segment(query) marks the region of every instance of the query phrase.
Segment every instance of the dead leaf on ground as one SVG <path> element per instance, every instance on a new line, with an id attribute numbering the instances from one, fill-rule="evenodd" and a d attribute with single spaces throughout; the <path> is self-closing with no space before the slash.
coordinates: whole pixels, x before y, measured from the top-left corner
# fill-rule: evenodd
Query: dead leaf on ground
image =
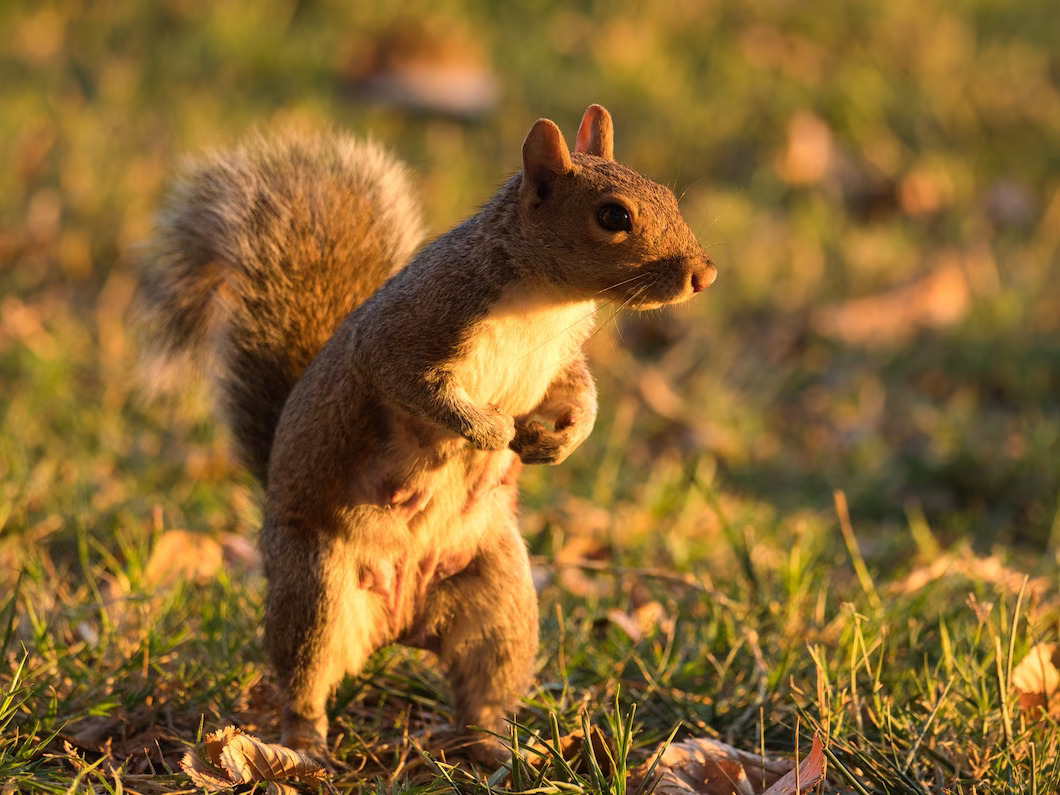
<path id="1" fill-rule="evenodd" d="M 888 593 L 896 595 L 904 595 L 916 593 L 930 584 L 943 578 L 951 579 L 956 576 L 961 576 L 971 581 L 990 584 L 1010 593 L 1017 593 L 1024 587 L 1025 573 L 1005 564 L 999 555 L 980 556 L 966 547 L 946 551 L 929 562 L 912 570 L 906 577 L 888 587 Z M 1029 594 L 1040 596 L 1048 592 L 1050 584 L 1047 578 L 1037 577 L 1027 580 L 1025 588 Z"/>
<path id="2" fill-rule="evenodd" d="M 653 600 L 633 608 L 629 612 L 616 608 L 609 610 L 607 614 L 607 620 L 619 628 L 634 642 L 638 642 L 645 637 L 650 637 L 660 632 L 665 635 L 673 631 L 674 621 L 668 615 L 662 604 L 657 601 Z"/>
<path id="3" fill-rule="evenodd" d="M 663 753 L 653 774 L 654 792 L 660 795 L 773 795 L 795 795 L 810 790 L 823 779 L 825 767 L 823 749 L 820 739 L 815 736 L 810 754 L 801 761 L 797 769 L 793 760 L 770 760 L 710 738 L 696 738 L 670 745 Z M 646 763 L 631 773 L 630 787 L 638 787 L 645 779 L 651 763 Z"/>
<path id="4" fill-rule="evenodd" d="M 589 535 L 573 535 L 566 538 L 564 544 L 555 555 L 554 565 L 559 585 L 569 593 L 584 598 L 609 594 L 614 588 L 613 578 L 608 577 L 595 576 L 583 569 L 581 565 L 586 562 L 613 562 L 613 551 L 599 538 Z"/>
<path id="5" fill-rule="evenodd" d="M 221 545 L 214 539 L 206 535 L 178 529 L 168 529 L 159 536 L 153 547 L 144 571 L 144 583 L 153 588 L 173 586 L 181 580 L 202 583 L 212 580 L 223 565 L 224 555 Z"/>
<path id="6" fill-rule="evenodd" d="M 329 774 L 320 763 L 306 755 L 280 745 L 266 743 L 229 725 L 205 737 L 200 753 L 188 752 L 181 761 L 181 767 L 195 785 L 208 790 L 228 789 L 234 786 L 262 782 L 274 782 L 279 785 L 275 788 L 270 785 L 270 791 L 287 791 L 283 783 L 289 781 L 324 781 Z"/>
<path id="7" fill-rule="evenodd" d="M 832 132 L 827 123 L 812 113 L 800 112 L 789 120 L 787 131 L 787 139 L 783 151 L 778 154 L 774 165 L 777 173 L 786 183 L 798 185 L 806 185 L 820 182 L 834 165 L 835 157 L 835 149 Z"/>
<path id="8" fill-rule="evenodd" d="M 1060 670 L 1060 651 L 1055 643 L 1040 643 L 1031 648 L 1027 656 L 1014 668 L 1012 675 L 1012 684 L 1018 693 L 1020 708 L 1032 718 L 1039 718 L 1043 716 L 1060 717 Z"/>
<path id="9" fill-rule="evenodd" d="M 589 768 L 587 755 L 591 753 L 605 776 L 611 775 L 611 760 L 616 755 L 612 739 L 607 736 L 596 726 L 591 726 L 590 731 L 590 749 L 586 747 L 585 732 L 578 730 L 559 738 L 558 750 L 564 761 L 572 765 L 579 773 L 588 774 Z M 532 766 L 539 769 L 555 759 L 548 749 L 552 746 L 537 738 L 522 745 L 524 757 Z"/>
<path id="10" fill-rule="evenodd" d="M 826 762 L 822 743 L 819 737 L 815 734 L 810 753 L 799 764 L 771 786 L 761 795 L 798 795 L 811 789 L 824 779 L 826 768 Z"/>
<path id="11" fill-rule="evenodd" d="M 919 330 L 926 328 L 942 328 L 952 325 L 964 317 L 971 305 L 971 288 L 960 261 L 947 261 L 932 272 L 909 284 L 876 294 L 821 308 L 814 313 L 811 323 L 818 333 L 851 344 L 872 345 L 897 343 L 906 340 Z"/>

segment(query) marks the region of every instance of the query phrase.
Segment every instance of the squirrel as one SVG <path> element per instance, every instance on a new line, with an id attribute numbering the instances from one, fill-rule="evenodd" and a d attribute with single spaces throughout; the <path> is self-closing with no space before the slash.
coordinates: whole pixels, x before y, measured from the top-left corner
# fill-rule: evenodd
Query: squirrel
<path id="1" fill-rule="evenodd" d="M 265 488 L 260 544 L 267 582 L 263 643 L 282 692 L 281 743 L 328 760 L 326 704 L 344 676 L 358 674 L 371 652 L 394 641 L 434 651 L 446 674 L 458 724 L 474 761 L 497 764 L 507 757 L 496 735 L 530 686 L 538 648 L 537 602 L 526 547 L 516 524 L 517 478 L 522 464 L 559 464 L 590 434 L 597 411 L 597 394 L 583 351 L 600 305 L 648 309 L 684 301 L 713 283 L 717 270 L 682 217 L 673 192 L 614 161 L 612 116 L 598 104 L 585 111 L 572 154 L 553 121 L 538 119 L 522 144 L 522 166 L 475 215 L 419 250 L 422 223 L 405 168 L 377 145 L 338 133 L 264 136 L 190 164 L 164 199 L 143 260 L 134 304 L 146 361 L 158 374 L 183 377 L 189 367 L 206 377 L 240 460 Z"/>

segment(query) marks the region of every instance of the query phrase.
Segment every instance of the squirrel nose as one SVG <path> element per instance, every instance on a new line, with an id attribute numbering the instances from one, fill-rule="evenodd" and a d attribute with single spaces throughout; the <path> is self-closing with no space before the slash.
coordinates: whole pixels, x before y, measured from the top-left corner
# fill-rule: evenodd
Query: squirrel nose
<path id="1" fill-rule="evenodd" d="M 716 267 L 710 260 L 706 260 L 704 268 L 694 271 L 691 275 L 691 287 L 693 293 L 699 293 L 714 282 L 717 276 L 717 271 Z"/>

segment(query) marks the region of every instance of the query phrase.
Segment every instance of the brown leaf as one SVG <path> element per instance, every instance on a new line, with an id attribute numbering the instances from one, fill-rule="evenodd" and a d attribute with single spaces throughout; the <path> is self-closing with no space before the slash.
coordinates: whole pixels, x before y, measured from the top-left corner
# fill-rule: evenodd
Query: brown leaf
<path id="1" fill-rule="evenodd" d="M 1024 586 L 1029 594 L 1042 595 L 1048 592 L 1051 584 L 1047 577 L 1037 577 L 1026 581 L 1026 573 L 1005 564 L 999 556 L 993 555 L 986 557 L 979 556 L 967 548 L 958 548 L 938 555 L 929 562 L 914 569 L 904 578 L 888 586 L 888 593 L 902 595 L 914 593 L 943 578 L 951 581 L 956 577 L 962 577 L 973 582 L 990 584 L 1005 592 L 1018 593 Z M 981 610 L 972 603 L 978 614 Z M 990 604 L 983 606 L 989 611 Z M 980 620 L 986 619 L 980 615 Z"/>
<path id="2" fill-rule="evenodd" d="M 790 760 L 770 760 L 756 754 L 740 750 L 720 741 L 707 738 L 694 738 L 670 745 L 663 753 L 654 773 L 655 791 L 658 795 L 734 795 L 789 795 L 809 790 L 820 781 L 824 774 L 824 755 L 819 739 L 815 737 L 811 754 L 799 764 L 798 789 L 795 789 L 796 777 L 794 762 Z M 644 780 L 649 765 L 645 764 L 632 773 L 630 785 L 635 786 Z"/>
<path id="3" fill-rule="evenodd" d="M 569 593 L 585 598 L 607 594 L 613 587 L 613 582 L 608 578 L 588 575 L 578 564 L 586 561 L 595 562 L 612 560 L 613 556 L 612 550 L 598 538 L 591 535 L 573 535 L 566 538 L 562 547 L 556 552 L 554 565 L 558 573 L 558 583 Z"/>
<path id="4" fill-rule="evenodd" d="M 607 613 L 607 620 L 618 628 L 623 632 L 635 643 L 640 641 L 643 635 L 640 627 L 631 615 L 617 608 L 612 608 Z"/>
<path id="5" fill-rule="evenodd" d="M 660 795 L 733 795 L 750 795 L 778 779 L 791 768 L 791 763 L 767 760 L 757 755 L 740 750 L 722 742 L 707 738 L 693 738 L 683 742 L 671 744 L 663 753 L 653 774 L 656 782 L 654 791 Z M 643 780 L 649 765 L 645 765 L 633 772 L 633 782 Z"/>
<path id="6" fill-rule="evenodd" d="M 619 628 L 635 642 L 639 642 L 642 638 L 653 636 L 658 632 L 669 633 L 673 627 L 673 620 L 667 616 L 665 608 L 657 601 L 653 600 L 639 606 L 628 612 L 615 608 L 608 611 L 606 619 Z"/>
<path id="7" fill-rule="evenodd" d="M 280 745 L 266 743 L 229 725 L 206 736 L 200 754 L 188 752 L 181 761 L 181 766 L 196 785 L 208 790 L 229 788 L 236 785 L 260 782 L 282 782 L 290 780 L 324 780 L 328 774 L 320 763 L 306 755 Z"/>
<path id="8" fill-rule="evenodd" d="M 320 763 L 306 755 L 277 744 L 267 744 L 250 735 L 238 733 L 221 749 L 221 761 L 226 769 L 245 783 L 291 779 L 321 779 L 326 776 L 326 772 Z"/>
<path id="9" fill-rule="evenodd" d="M 151 587 L 170 587 L 179 581 L 206 582 L 214 578 L 222 566 L 224 555 L 221 545 L 214 539 L 202 534 L 171 528 L 162 533 L 154 545 L 144 570 L 144 582 Z"/>
<path id="10" fill-rule="evenodd" d="M 819 334 L 853 344 L 872 345 L 902 342 L 923 328 L 942 328 L 952 325 L 964 317 L 971 305 L 971 291 L 961 263 L 955 260 L 947 260 L 932 272 L 910 284 L 872 295 L 854 299 L 835 305 L 822 307 L 814 313 L 811 323 Z"/>
<path id="11" fill-rule="evenodd" d="M 181 767 L 195 785 L 209 791 L 228 788 L 237 783 L 230 778 L 224 770 L 220 769 L 220 750 L 227 737 L 237 729 L 230 726 L 206 736 L 199 754 L 188 751 L 181 760 Z"/>
<path id="12" fill-rule="evenodd" d="M 632 617 L 644 635 L 650 636 L 660 631 L 668 635 L 673 629 L 673 619 L 668 615 L 664 606 L 656 600 L 652 600 L 635 607 L 632 612 Z"/>
<path id="13" fill-rule="evenodd" d="M 686 422 L 688 414 L 684 399 L 679 395 L 664 375 L 656 368 L 646 367 L 641 374 L 637 385 L 641 396 L 647 406 L 660 416 L 675 422 Z"/>
<path id="14" fill-rule="evenodd" d="M 776 170 L 781 179 L 790 184 L 812 184 L 821 181 L 828 172 L 834 161 L 835 155 L 832 131 L 824 121 L 812 113 L 802 112 L 797 114 L 789 120 L 785 148 L 778 156 L 775 165 Z"/>
<path id="15" fill-rule="evenodd" d="M 1014 669 L 1012 675 L 1012 686 L 1018 691 L 1020 707 L 1031 716 L 1037 718 L 1046 715 L 1055 717 L 1060 716 L 1060 696 L 1057 692 L 1060 687 L 1060 651 L 1055 643 L 1041 643 L 1034 646 L 1027 655 Z"/>
<path id="16" fill-rule="evenodd" d="M 822 742 L 816 734 L 813 740 L 810 754 L 801 760 L 797 768 L 792 770 L 767 789 L 762 795 L 798 795 L 813 788 L 824 778 L 826 765 Z"/>
<path id="17" fill-rule="evenodd" d="M 897 200 L 902 211 L 909 215 L 920 216 L 933 214 L 952 200 L 953 190 L 952 181 L 944 171 L 921 166 L 906 174 L 900 181 L 897 187 Z"/>
<path id="18" fill-rule="evenodd" d="M 611 775 L 611 761 L 614 757 L 615 751 L 612 740 L 595 726 L 591 726 L 589 744 L 592 748 L 586 747 L 585 732 L 577 730 L 560 738 L 558 742 L 558 750 L 563 760 L 572 765 L 579 773 L 589 774 L 588 754 L 592 754 L 606 777 Z M 529 752 L 526 757 L 532 766 L 539 768 L 552 760 L 552 756 L 543 741 L 536 739 L 524 745 L 524 750 Z"/>

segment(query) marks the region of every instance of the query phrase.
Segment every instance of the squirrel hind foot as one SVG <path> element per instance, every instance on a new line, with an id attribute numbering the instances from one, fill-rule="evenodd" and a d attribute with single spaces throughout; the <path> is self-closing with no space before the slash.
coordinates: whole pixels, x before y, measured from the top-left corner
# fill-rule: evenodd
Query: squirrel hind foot
<path id="1" fill-rule="evenodd" d="M 303 754 L 318 762 L 330 773 L 336 773 L 338 766 L 331 754 L 326 741 L 326 718 L 321 729 L 321 720 L 316 720 L 284 710 L 281 743 L 285 747 Z"/>
<path id="2" fill-rule="evenodd" d="M 468 741 L 465 752 L 472 762 L 485 769 L 494 770 L 512 762 L 512 751 L 498 738 L 481 733 L 477 733 L 465 735 Z"/>

